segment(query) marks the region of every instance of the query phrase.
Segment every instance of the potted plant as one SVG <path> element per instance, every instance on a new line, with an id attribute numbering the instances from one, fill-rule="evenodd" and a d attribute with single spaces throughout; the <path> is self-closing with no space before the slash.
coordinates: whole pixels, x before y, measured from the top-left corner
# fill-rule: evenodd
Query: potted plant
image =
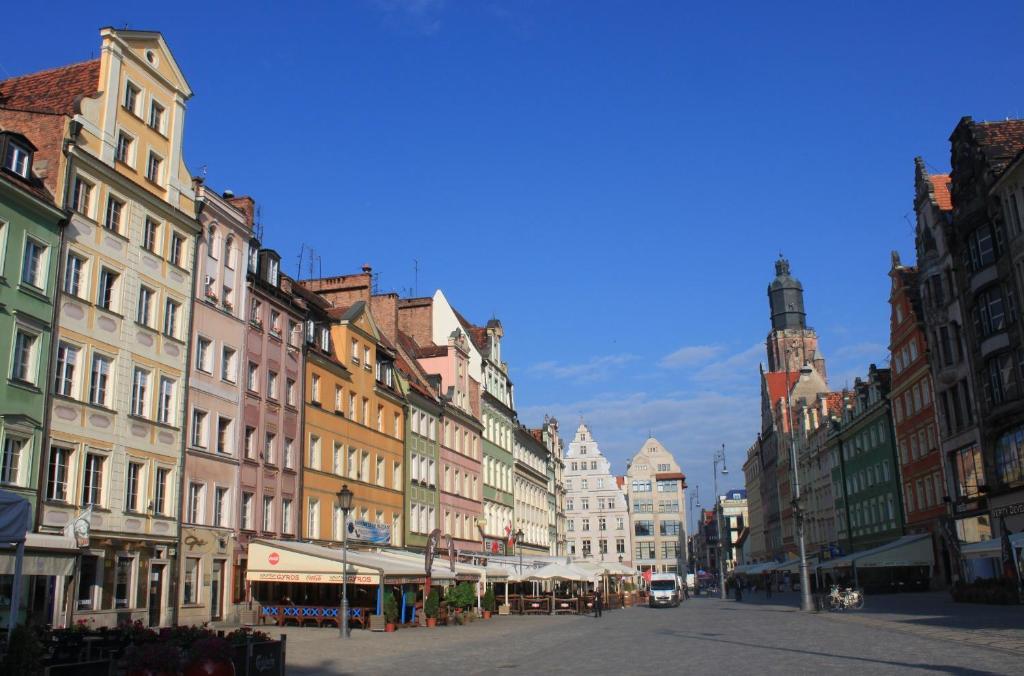
<path id="1" fill-rule="evenodd" d="M 482 600 L 483 610 L 483 615 L 484 619 L 490 619 L 491 616 L 495 609 L 496 601 L 493 589 L 488 588 L 484 595 Z"/>
<path id="2" fill-rule="evenodd" d="M 396 623 L 399 613 L 397 603 L 394 597 L 393 593 L 389 593 L 384 596 L 383 605 L 383 610 L 386 621 L 385 632 L 394 632 L 396 629 Z"/>
<path id="3" fill-rule="evenodd" d="M 440 603 L 439 594 L 437 590 L 431 590 L 424 603 L 424 612 L 426 616 L 427 627 L 436 627 Z"/>
<path id="4" fill-rule="evenodd" d="M 175 643 L 161 640 L 129 646 L 125 652 L 125 666 L 127 676 L 175 676 L 179 671 L 181 660 L 181 651 Z"/>
<path id="5" fill-rule="evenodd" d="M 187 665 L 183 671 L 184 676 L 235 676 L 235 669 L 232 658 L 233 653 L 231 644 L 223 638 L 214 636 L 200 639 L 193 643 L 189 649 Z"/>

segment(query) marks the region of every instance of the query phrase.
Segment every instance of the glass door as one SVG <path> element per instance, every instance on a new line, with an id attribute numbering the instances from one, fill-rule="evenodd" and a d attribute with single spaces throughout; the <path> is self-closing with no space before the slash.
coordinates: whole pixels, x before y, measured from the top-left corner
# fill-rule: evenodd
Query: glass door
<path id="1" fill-rule="evenodd" d="M 221 620 L 223 615 L 222 609 L 224 562 L 223 560 L 214 560 L 212 569 L 211 582 L 211 620 Z"/>
<path id="2" fill-rule="evenodd" d="M 154 627 L 159 626 L 161 622 L 163 590 L 163 583 L 166 564 L 162 563 L 153 563 L 151 567 L 149 586 L 149 626 Z"/>

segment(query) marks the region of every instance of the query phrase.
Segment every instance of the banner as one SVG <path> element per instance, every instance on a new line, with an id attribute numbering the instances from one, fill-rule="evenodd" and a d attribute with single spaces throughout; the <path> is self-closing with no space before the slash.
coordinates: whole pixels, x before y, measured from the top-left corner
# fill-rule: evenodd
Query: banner
<path id="1" fill-rule="evenodd" d="M 372 544 L 390 544 L 390 526 L 383 524 L 359 520 L 354 520 L 348 522 L 348 539 Z"/>
<path id="2" fill-rule="evenodd" d="M 81 513 L 68 523 L 63 530 L 63 535 L 68 536 L 73 535 L 77 548 L 85 548 L 89 547 L 90 541 L 91 519 L 93 511 L 93 507 L 91 504 L 85 511 Z"/>

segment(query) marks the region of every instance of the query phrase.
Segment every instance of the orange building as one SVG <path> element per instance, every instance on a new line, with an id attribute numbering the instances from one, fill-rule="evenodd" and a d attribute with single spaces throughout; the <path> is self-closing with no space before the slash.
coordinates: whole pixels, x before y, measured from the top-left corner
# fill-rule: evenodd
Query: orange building
<path id="1" fill-rule="evenodd" d="M 305 405 L 302 502 L 304 514 L 301 537 L 312 540 L 336 542 L 342 539 L 342 518 L 336 495 L 344 483 L 354 492 L 351 520 L 361 520 L 390 527 L 392 546 L 402 546 L 404 429 L 405 425 L 404 397 L 394 371 L 394 352 L 385 344 L 366 303 L 359 301 L 347 307 L 331 306 L 320 319 L 307 326 L 307 351 L 304 401 Z"/>

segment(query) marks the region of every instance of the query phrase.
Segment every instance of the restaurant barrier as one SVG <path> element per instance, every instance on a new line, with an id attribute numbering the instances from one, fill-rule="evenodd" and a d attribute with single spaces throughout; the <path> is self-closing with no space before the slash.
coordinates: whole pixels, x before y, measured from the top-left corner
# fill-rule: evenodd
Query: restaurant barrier
<path id="1" fill-rule="evenodd" d="M 261 604 L 259 608 L 259 621 L 261 625 L 271 623 L 277 626 L 332 626 L 337 627 L 339 623 L 340 609 L 336 606 L 303 606 L 281 605 L 265 605 Z M 349 627 L 355 627 L 366 628 L 374 609 L 366 607 L 349 607 Z"/>

